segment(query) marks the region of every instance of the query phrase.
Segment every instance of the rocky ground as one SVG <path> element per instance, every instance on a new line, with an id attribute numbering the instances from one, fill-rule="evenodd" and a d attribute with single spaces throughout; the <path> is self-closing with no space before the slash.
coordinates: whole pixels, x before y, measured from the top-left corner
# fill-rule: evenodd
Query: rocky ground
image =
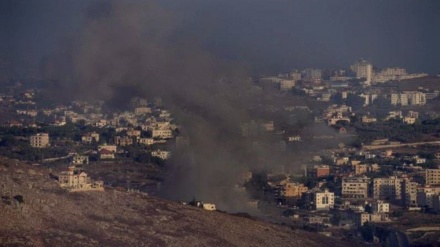
<path id="1" fill-rule="evenodd" d="M 30 166 L 12 160 L 0 159 L 0 246 L 190 246 L 343 246 L 348 244 L 316 234 L 300 231 L 255 220 L 219 212 L 213 212 L 141 194 L 109 189 L 104 192 L 80 192 L 70 193 L 60 188 L 55 179 L 51 178 L 48 168 Z"/>

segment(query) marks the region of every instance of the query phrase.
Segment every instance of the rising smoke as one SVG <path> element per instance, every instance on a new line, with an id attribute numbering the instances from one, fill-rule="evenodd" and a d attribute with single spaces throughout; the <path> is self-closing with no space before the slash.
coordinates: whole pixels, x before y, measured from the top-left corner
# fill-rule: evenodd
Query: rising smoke
<path id="1" fill-rule="evenodd" d="M 86 24 L 80 35 L 69 41 L 62 52 L 47 60 L 45 66 L 45 74 L 53 95 L 57 95 L 64 99 L 103 99 L 116 108 L 127 107 L 132 97 L 143 97 L 151 99 L 159 96 L 163 101 L 164 105 L 173 111 L 178 122 L 182 127 L 182 134 L 190 140 L 190 145 L 174 151 L 165 183 L 165 197 L 186 200 L 193 197 L 217 203 L 220 208 L 230 211 L 246 211 L 246 195 L 234 192 L 234 185 L 239 181 L 243 172 L 277 165 L 277 147 L 257 147 L 241 136 L 241 126 L 250 120 L 248 109 L 262 98 L 262 92 L 254 87 L 244 66 L 233 62 L 220 61 L 199 47 L 200 41 L 187 36 L 179 36 L 177 20 L 176 16 L 154 3 L 124 2 L 115 1 L 96 5 L 90 8 Z"/>

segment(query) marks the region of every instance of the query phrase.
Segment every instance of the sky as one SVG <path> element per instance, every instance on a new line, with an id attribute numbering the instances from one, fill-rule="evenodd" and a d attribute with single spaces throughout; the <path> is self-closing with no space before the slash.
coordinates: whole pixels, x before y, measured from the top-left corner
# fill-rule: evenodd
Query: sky
<path id="1" fill-rule="evenodd" d="M 241 0 L 231 1 L 209 0 L 195 0 L 179 1 L 165 0 L 158 3 L 164 8 L 177 20 L 174 27 L 175 36 L 188 38 L 219 58 L 240 61 L 250 66 L 253 71 L 262 73 L 279 72 L 297 68 L 337 68 L 346 67 L 359 58 L 369 59 L 376 67 L 402 66 L 412 72 L 439 73 L 440 67 L 440 2 L 436 0 L 412 1 L 407 0 L 371 1 L 313 0 L 302 1 L 294 0 Z M 87 16 L 99 12 L 102 5 L 93 5 L 98 1 L 34 0 L 0 0 L 0 55 L 21 61 L 32 61 L 37 64 L 57 49 L 63 49 L 61 44 L 72 37 L 80 35 Z"/>

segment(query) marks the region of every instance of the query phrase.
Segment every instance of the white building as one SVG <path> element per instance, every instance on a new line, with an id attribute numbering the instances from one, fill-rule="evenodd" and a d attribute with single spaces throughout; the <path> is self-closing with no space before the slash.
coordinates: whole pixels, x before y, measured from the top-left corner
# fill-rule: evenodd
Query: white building
<path id="1" fill-rule="evenodd" d="M 327 190 L 326 190 L 322 192 L 314 192 L 313 195 L 313 203 L 315 210 L 329 210 L 334 207 L 334 193 Z"/>
<path id="2" fill-rule="evenodd" d="M 372 203 L 373 214 L 374 213 L 389 213 L 389 203 L 387 203 L 381 200 L 378 200 Z"/>
<path id="3" fill-rule="evenodd" d="M 360 79 L 366 79 L 365 83 L 366 85 L 370 85 L 372 81 L 373 71 L 373 66 L 365 60 L 360 60 L 351 66 L 351 68 L 356 75 L 357 78 Z"/>

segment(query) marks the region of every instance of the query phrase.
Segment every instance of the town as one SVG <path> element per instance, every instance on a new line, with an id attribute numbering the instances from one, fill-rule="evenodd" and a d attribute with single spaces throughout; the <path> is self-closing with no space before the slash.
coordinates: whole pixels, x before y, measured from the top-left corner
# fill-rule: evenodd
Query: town
<path id="1" fill-rule="evenodd" d="M 380 232 L 393 231 L 398 236 L 405 235 L 412 240 L 421 237 L 422 233 L 439 232 L 440 214 L 440 117 L 439 76 L 422 73 L 411 74 L 402 68 L 376 68 L 363 58 L 351 65 L 349 69 L 326 70 L 316 69 L 295 70 L 277 75 L 252 78 L 253 86 L 280 99 L 281 104 L 260 106 L 266 112 L 263 119 L 259 111 L 252 120 L 241 125 L 241 136 L 257 146 L 264 142 L 259 136 L 274 136 L 265 145 L 276 146 L 277 152 L 289 158 L 283 162 L 257 170 L 243 171 L 241 178 L 231 190 L 249 194 L 248 207 L 255 209 L 261 217 L 270 221 L 304 229 L 343 239 L 358 239 L 369 242 L 385 242 Z M 181 133 L 181 125 L 174 119 L 172 110 L 163 106 L 160 98 L 146 99 L 137 97 L 129 99 L 131 109 L 122 111 L 108 108 L 103 101 L 76 101 L 66 104 L 47 101 L 40 89 L 19 81 L 11 81 L 0 93 L 0 108 L 3 116 L 0 131 L 0 155 L 26 162 L 34 166 L 46 166 L 52 169 L 60 186 L 71 192 L 100 191 L 110 187 L 156 195 L 160 193 L 167 170 L 167 162 L 172 162 L 173 152 L 191 145 L 191 139 Z M 188 205 L 220 210 L 215 201 L 203 205 L 194 200 Z"/>

